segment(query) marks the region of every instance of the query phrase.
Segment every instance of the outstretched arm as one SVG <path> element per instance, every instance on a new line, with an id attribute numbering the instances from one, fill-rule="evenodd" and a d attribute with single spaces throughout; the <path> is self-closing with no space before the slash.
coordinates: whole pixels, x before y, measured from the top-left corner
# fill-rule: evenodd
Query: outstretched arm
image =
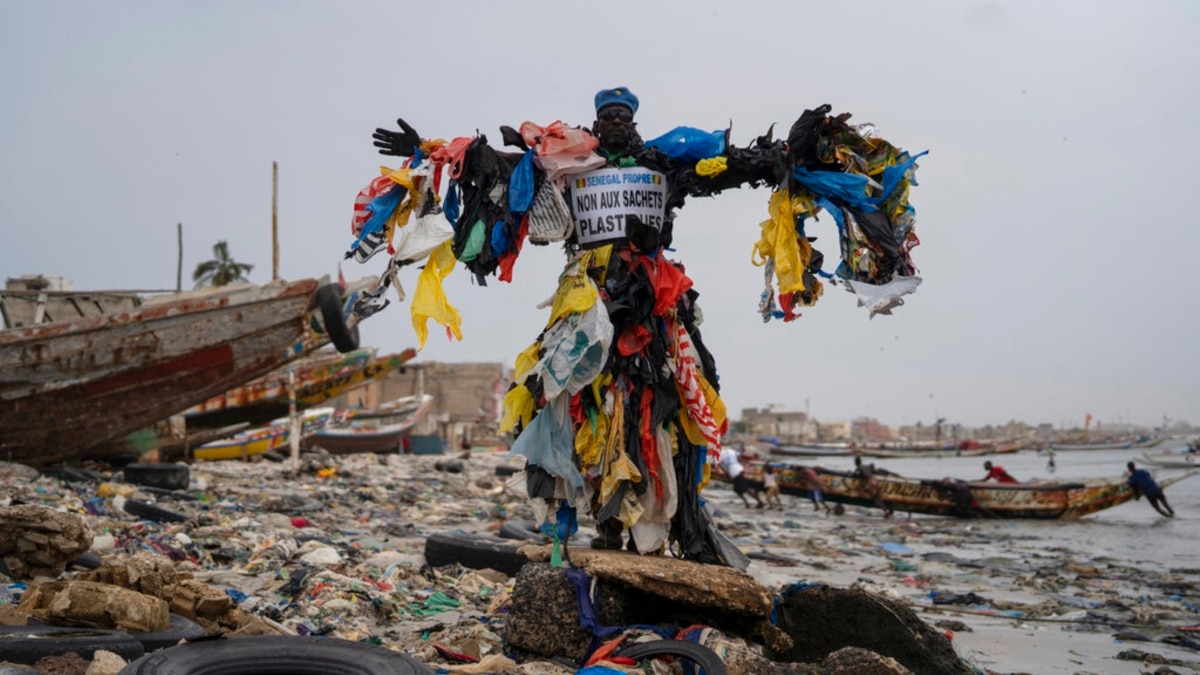
<path id="1" fill-rule="evenodd" d="M 393 131 L 378 127 L 373 134 L 374 146 L 378 148 L 380 154 L 391 156 L 409 157 L 413 155 L 421 143 L 421 138 L 414 128 L 402 118 L 396 119 L 401 131 Z"/>

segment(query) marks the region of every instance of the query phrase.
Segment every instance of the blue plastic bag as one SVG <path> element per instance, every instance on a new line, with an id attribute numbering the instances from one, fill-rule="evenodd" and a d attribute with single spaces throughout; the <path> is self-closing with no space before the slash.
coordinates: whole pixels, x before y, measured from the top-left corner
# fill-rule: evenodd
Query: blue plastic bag
<path id="1" fill-rule="evenodd" d="M 509 210 L 515 214 L 522 214 L 529 209 L 534 197 L 533 149 L 529 149 L 515 167 L 508 186 L 508 202 Z"/>
<path id="2" fill-rule="evenodd" d="M 700 129 L 680 126 L 675 128 L 660 136 L 645 143 L 646 146 L 658 149 L 672 159 L 694 161 L 719 156 L 724 153 L 726 140 L 726 132 L 722 130 L 707 132 Z"/>

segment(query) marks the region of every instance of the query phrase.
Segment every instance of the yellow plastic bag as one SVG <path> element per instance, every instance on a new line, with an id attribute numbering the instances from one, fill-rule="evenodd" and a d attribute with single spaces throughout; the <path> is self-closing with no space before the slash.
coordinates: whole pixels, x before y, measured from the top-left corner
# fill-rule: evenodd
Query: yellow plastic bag
<path id="1" fill-rule="evenodd" d="M 523 429 L 527 427 L 533 416 L 534 402 L 532 398 L 532 394 L 524 384 L 519 384 L 507 391 L 503 404 L 503 415 L 498 428 L 500 433 L 510 433 L 519 420 Z"/>
<path id="2" fill-rule="evenodd" d="M 805 199 L 799 196 L 793 197 L 788 189 L 780 189 L 772 195 L 769 206 L 769 218 L 760 224 L 762 234 L 752 253 L 752 264 L 763 266 L 769 258 L 774 258 L 776 275 L 780 293 L 785 294 L 805 290 L 802 275 L 808 264 L 812 253 L 811 245 L 806 239 L 799 237 L 795 225 L 795 217 L 799 214 L 812 211 Z"/>
<path id="3" fill-rule="evenodd" d="M 453 271 L 455 260 L 452 250 L 453 241 L 447 241 L 431 253 L 419 277 L 411 308 L 412 323 L 419 342 L 418 350 L 424 348 L 428 333 L 427 321 L 431 318 L 449 329 L 457 340 L 461 340 L 461 313 L 448 302 L 441 282 Z"/>
<path id="4" fill-rule="evenodd" d="M 587 268 L 591 258 L 591 253 L 586 253 L 577 261 L 568 266 L 560 276 L 559 286 L 552 305 L 551 315 L 546 327 L 549 328 L 568 313 L 583 314 L 594 306 L 599 297 L 595 283 L 587 275 Z"/>

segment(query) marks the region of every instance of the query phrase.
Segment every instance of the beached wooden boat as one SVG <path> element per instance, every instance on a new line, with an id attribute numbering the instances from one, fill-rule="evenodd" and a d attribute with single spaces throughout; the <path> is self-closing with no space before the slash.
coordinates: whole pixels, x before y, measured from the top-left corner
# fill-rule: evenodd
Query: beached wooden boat
<path id="1" fill-rule="evenodd" d="M 1131 439 L 1125 440 L 1089 443 L 1050 443 L 1050 447 L 1057 451 L 1101 450 L 1122 449 L 1127 449 L 1133 447 L 1134 441 Z"/>
<path id="2" fill-rule="evenodd" d="M 303 410 L 326 402 L 348 391 L 385 377 L 401 368 L 416 356 L 416 350 L 411 348 L 397 354 L 376 357 L 376 348 L 367 348 L 341 354 L 332 349 L 323 349 L 261 377 L 213 397 L 187 410 L 185 414 L 188 429 L 205 428 L 242 421 L 260 425 L 286 415 L 289 409 L 289 372 L 295 372 L 295 399 L 297 408 Z"/>
<path id="3" fill-rule="evenodd" d="M 291 433 L 291 419 L 284 417 L 272 421 L 270 425 L 241 432 L 228 438 L 207 443 L 192 450 L 192 458 L 199 460 L 249 459 L 269 451 L 289 448 Z M 311 408 L 302 414 L 300 419 L 302 440 L 324 428 L 336 411 L 333 407 Z"/>
<path id="4" fill-rule="evenodd" d="M 853 453 L 861 457 L 899 459 L 926 458 L 973 457 L 1001 454 L 1007 454 L 1015 452 L 1027 446 L 1026 441 L 1013 441 L 994 444 L 976 444 L 972 447 L 860 447 L 854 449 Z"/>
<path id="5" fill-rule="evenodd" d="M 1058 482 L 1009 484 L 992 482 L 959 483 L 967 486 L 979 506 L 966 512 L 956 502 L 952 484 L 948 481 L 876 475 L 883 501 L 890 508 L 897 511 L 940 516 L 1036 519 L 1074 519 L 1133 500 L 1135 496 L 1123 477 L 1104 478 Z M 852 473 L 816 468 L 824 487 L 823 496 L 828 502 L 869 507 L 876 507 L 863 479 Z M 808 492 L 800 487 L 796 464 L 769 462 L 775 470 L 782 493 L 808 497 Z M 747 479 L 760 487 L 764 461 L 744 461 Z M 1161 486 L 1166 487 L 1195 474 L 1189 472 L 1159 481 Z"/>
<path id="6" fill-rule="evenodd" d="M 396 453 L 402 451 L 404 437 L 410 434 L 415 426 L 427 416 L 432 406 L 433 397 L 429 395 L 403 397 L 385 405 L 369 408 L 356 408 L 340 412 L 321 430 L 305 438 L 304 445 L 312 447 L 320 447 L 333 454 L 378 453 Z"/>
<path id="7" fill-rule="evenodd" d="M 1200 468 L 1200 454 L 1193 451 L 1178 452 L 1164 451 L 1143 453 L 1140 458 L 1143 463 L 1166 468 L 1181 468 L 1185 469 Z"/>
<path id="8" fill-rule="evenodd" d="M 0 331 L 0 459 L 38 465 L 97 456 L 92 450 L 166 418 L 329 343 L 331 329 L 344 348 L 349 335 L 357 336 L 352 319 L 345 321 L 340 287 L 315 278 L 292 282 L 276 281 L 260 286 L 245 284 L 148 299 L 130 310 L 81 317 Z"/>
<path id="9" fill-rule="evenodd" d="M 791 458 L 834 458 L 834 456 L 849 456 L 854 454 L 850 447 L 806 446 L 791 446 L 793 444 L 781 443 L 767 446 L 767 453 L 778 456 L 791 456 Z"/>

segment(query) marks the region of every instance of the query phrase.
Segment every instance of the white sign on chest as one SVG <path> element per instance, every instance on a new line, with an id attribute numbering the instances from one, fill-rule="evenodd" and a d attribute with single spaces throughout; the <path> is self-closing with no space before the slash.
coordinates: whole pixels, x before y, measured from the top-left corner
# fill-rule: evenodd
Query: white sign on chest
<path id="1" fill-rule="evenodd" d="M 577 238 L 580 245 L 585 247 L 594 246 L 625 238 L 625 220 L 630 215 L 635 215 L 646 225 L 661 231 L 666 211 L 666 179 L 663 174 L 643 167 L 606 167 L 571 178 L 569 201 L 575 221 Z"/>

